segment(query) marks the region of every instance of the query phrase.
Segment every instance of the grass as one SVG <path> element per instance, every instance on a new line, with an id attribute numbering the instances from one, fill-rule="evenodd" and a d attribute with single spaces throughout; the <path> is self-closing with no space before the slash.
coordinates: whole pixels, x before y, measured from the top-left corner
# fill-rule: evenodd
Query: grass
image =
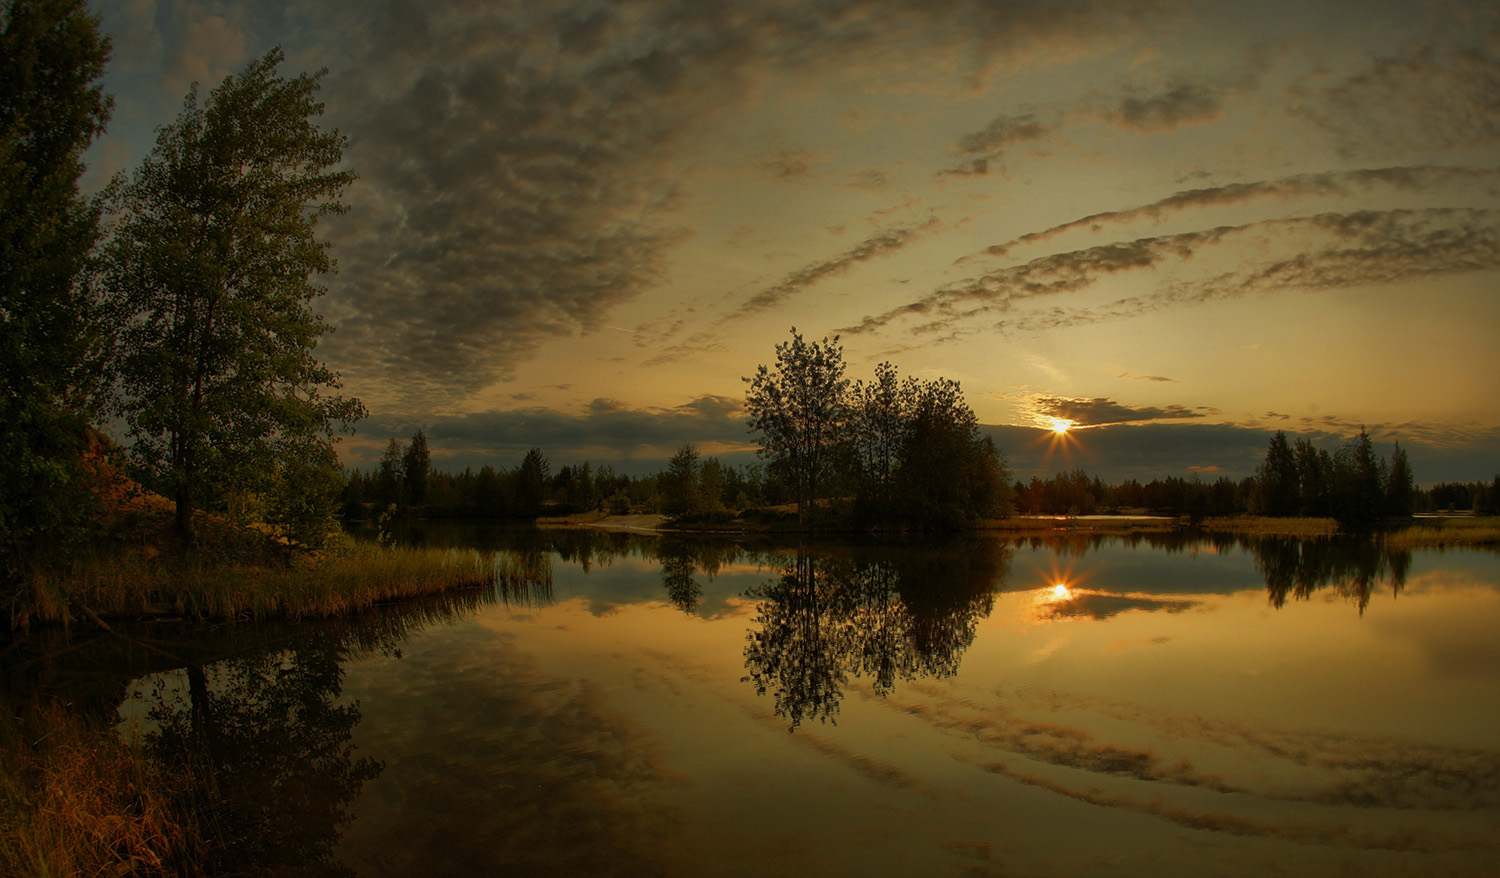
<path id="1" fill-rule="evenodd" d="M 981 530 L 1028 535 L 1036 533 L 1049 534 L 1059 530 L 1113 534 L 1150 532 L 1155 533 L 1172 531 L 1178 527 L 1176 520 L 1150 517 L 1134 517 L 1126 515 L 1094 518 L 1083 518 L 1063 516 L 1016 516 L 1007 518 L 987 520 L 982 523 Z"/>
<path id="2" fill-rule="evenodd" d="M 0 719 L 0 866 L 8 876 L 190 874 L 199 840 L 193 836 L 180 793 L 189 782 L 148 759 L 138 744 L 121 739 L 112 729 L 95 729 L 54 702 L 38 700 L 17 710 L 6 704 Z"/>
<path id="3" fill-rule="evenodd" d="M 1340 532 L 1338 524 L 1333 518 L 1305 518 L 1241 515 L 1237 516 L 1208 518 L 1202 523 L 1205 530 L 1237 534 L 1300 536 L 1311 536 L 1332 535 Z"/>
<path id="4" fill-rule="evenodd" d="M 1388 546 L 1398 548 L 1415 548 L 1469 545 L 1500 545 L 1500 517 L 1427 519 L 1387 535 L 1386 542 Z"/>
<path id="5" fill-rule="evenodd" d="M 524 579 L 534 574 L 513 561 L 468 550 L 382 546 L 351 541 L 320 553 L 163 553 L 148 546 L 124 547 L 83 557 L 38 570 L 30 577 L 27 614 L 20 622 L 66 622 L 78 609 L 104 616 L 172 615 L 208 619 L 246 619 L 324 617 L 352 613 L 378 603 Z"/>

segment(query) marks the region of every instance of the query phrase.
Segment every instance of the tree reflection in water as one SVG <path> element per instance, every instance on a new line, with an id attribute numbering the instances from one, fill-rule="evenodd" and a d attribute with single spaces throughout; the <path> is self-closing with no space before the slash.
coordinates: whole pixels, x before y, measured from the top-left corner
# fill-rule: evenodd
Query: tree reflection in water
<path id="1" fill-rule="evenodd" d="M 479 596 L 463 595 L 419 606 L 413 605 L 358 619 L 282 627 L 258 646 L 218 643 L 226 658 L 202 657 L 174 670 L 151 673 L 134 693 L 145 709 L 145 744 L 155 760 L 187 767 L 195 782 L 193 811 L 211 845 L 194 865 L 206 874 L 353 875 L 330 857 L 350 805 L 365 783 L 381 774 L 383 766 L 373 758 L 356 756 L 350 737 L 362 717 L 357 704 L 340 702 L 345 665 L 352 657 L 373 652 L 398 656 L 400 642 L 429 623 L 447 621 L 478 606 Z M 184 648 L 201 656 L 210 646 L 206 642 Z"/>
<path id="2" fill-rule="evenodd" d="M 1412 561 L 1411 550 L 1388 547 L 1384 540 L 1361 537 L 1303 539 L 1270 536 L 1245 538 L 1244 544 L 1254 556 L 1257 567 L 1266 578 L 1266 586 L 1271 604 L 1279 610 L 1290 596 L 1298 600 L 1307 600 L 1318 590 L 1330 586 L 1354 603 L 1362 616 L 1375 589 L 1383 584 L 1389 585 L 1394 596 L 1403 590 Z"/>
<path id="3" fill-rule="evenodd" d="M 954 675 L 964 652 L 973 641 L 977 622 L 992 611 L 994 596 L 1008 574 L 1013 548 L 999 541 L 973 541 L 957 551 L 907 549 L 887 555 L 817 557 L 803 550 L 786 558 L 780 575 L 746 594 L 757 602 L 756 629 L 748 632 L 744 652 L 747 677 L 759 694 L 773 693 L 775 714 L 790 721 L 792 730 L 811 718 L 834 723 L 850 677 L 869 679 L 873 694 L 885 696 L 901 681 Z"/>

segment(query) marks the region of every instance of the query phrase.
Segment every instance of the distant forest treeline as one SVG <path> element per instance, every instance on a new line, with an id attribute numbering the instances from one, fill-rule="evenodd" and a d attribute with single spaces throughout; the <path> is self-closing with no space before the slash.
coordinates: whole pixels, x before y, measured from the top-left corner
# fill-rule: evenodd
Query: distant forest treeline
<path id="1" fill-rule="evenodd" d="M 554 472 L 541 448 L 530 449 L 517 467 L 469 469 L 456 473 L 432 469 L 425 434 L 419 429 L 408 444 L 392 439 L 378 470 L 351 472 L 344 494 L 344 515 L 358 519 L 390 509 L 433 517 L 533 517 L 595 511 L 707 516 L 795 502 L 795 490 L 790 478 L 777 478 L 772 466 L 727 464 L 714 457 L 701 458 L 691 444 L 683 447 L 658 473 L 645 476 L 618 475 L 611 466 L 564 465 Z M 1364 432 L 1331 455 L 1302 438 L 1290 444 L 1281 432 L 1271 439 L 1266 460 L 1256 475 L 1240 479 L 1166 476 L 1143 483 L 1134 479 L 1110 484 L 1080 469 L 1010 483 L 1015 513 L 1034 515 L 1088 515 L 1137 511 L 1194 518 L 1244 514 L 1341 518 L 1350 521 L 1408 517 L 1415 512 L 1464 511 L 1500 515 L 1500 475 L 1491 482 L 1444 483 L 1416 489 L 1404 451 L 1397 447 L 1389 460 L 1378 458 Z"/>

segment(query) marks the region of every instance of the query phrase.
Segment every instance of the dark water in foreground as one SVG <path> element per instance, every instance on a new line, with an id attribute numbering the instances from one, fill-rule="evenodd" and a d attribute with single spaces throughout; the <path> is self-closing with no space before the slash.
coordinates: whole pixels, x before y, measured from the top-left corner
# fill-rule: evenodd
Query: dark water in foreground
<path id="1" fill-rule="evenodd" d="M 746 544 L 572 532 L 517 532 L 444 523 L 406 534 L 408 540 L 512 553 L 539 574 L 536 582 L 490 595 L 468 595 L 327 624 L 222 626 L 188 631 L 158 624 L 80 642 L 29 645 L 8 667 L 10 685 L 48 688 L 120 717 L 162 750 L 204 745 L 219 763 L 227 815 L 244 826 L 244 858 L 267 864 L 320 864 L 320 874 L 401 875 L 539 874 L 586 875 L 1500 875 L 1500 554 L 1472 550 L 1388 552 L 1377 544 L 1220 539 L 1014 541 L 982 537 L 932 545 Z"/>

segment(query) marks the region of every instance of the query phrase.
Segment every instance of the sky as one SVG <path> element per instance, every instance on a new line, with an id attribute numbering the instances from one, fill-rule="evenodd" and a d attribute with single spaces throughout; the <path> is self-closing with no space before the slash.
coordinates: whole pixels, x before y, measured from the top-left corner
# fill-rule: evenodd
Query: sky
<path id="1" fill-rule="evenodd" d="M 1500 13 L 1493 2 L 899 2 L 895 0 L 547 2 L 459 2 L 90 0 L 114 46 L 104 86 L 117 100 L 110 129 L 89 154 L 88 188 L 134 169 L 196 81 L 205 91 L 278 45 L 285 75 L 325 68 L 322 123 L 348 136 L 349 212 L 319 226 L 340 266 L 317 305 L 336 328 L 316 349 L 371 414 L 339 449 L 346 464 L 369 468 L 391 438 L 426 431 L 436 468 L 512 467 L 535 445 L 557 466 L 588 461 L 654 472 L 685 442 L 735 463 L 753 460 L 742 382 L 796 329 L 809 339 L 839 336 L 851 378 L 870 379 L 881 360 L 916 378 L 954 378 L 1019 475 L 1081 466 L 1106 478 L 1251 474 L 1275 429 L 1333 448 L 1365 426 L 1382 451 L 1400 441 L 1421 483 L 1492 478 L 1500 469 Z M 1075 423 L 1065 446 L 1046 440 L 1055 418 Z"/>

